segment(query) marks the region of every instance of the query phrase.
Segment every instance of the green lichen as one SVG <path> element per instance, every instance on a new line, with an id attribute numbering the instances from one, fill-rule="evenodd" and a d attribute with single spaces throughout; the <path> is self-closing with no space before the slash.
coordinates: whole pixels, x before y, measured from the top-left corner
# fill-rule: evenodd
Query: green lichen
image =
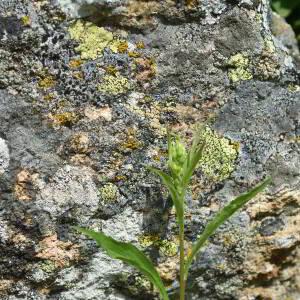
<path id="1" fill-rule="evenodd" d="M 152 234 L 148 234 L 140 236 L 138 240 L 141 247 L 145 249 L 146 248 L 153 246 L 157 248 L 161 254 L 171 257 L 176 255 L 178 251 L 178 242 L 170 240 L 161 240 L 159 236 L 160 235 Z"/>
<path id="2" fill-rule="evenodd" d="M 111 183 L 108 183 L 101 188 L 99 192 L 100 192 L 100 196 L 103 201 L 107 203 L 116 201 L 118 194 L 118 187 L 115 185 Z"/>
<path id="3" fill-rule="evenodd" d="M 234 82 L 238 82 L 244 80 L 249 80 L 253 78 L 253 76 L 250 69 L 249 68 L 249 63 L 250 63 L 249 59 L 246 55 L 239 53 L 235 55 L 234 55 L 229 59 L 228 64 L 229 68 L 228 75 L 231 81 Z"/>
<path id="4" fill-rule="evenodd" d="M 160 241 L 160 237 L 157 235 L 151 234 L 148 234 L 140 236 L 138 240 L 141 247 L 146 248 L 147 248 L 159 242 Z"/>
<path id="5" fill-rule="evenodd" d="M 292 83 L 288 85 L 288 90 L 293 93 L 298 92 L 300 91 L 300 85 L 297 85 Z"/>
<path id="6" fill-rule="evenodd" d="M 102 92 L 107 94 L 116 95 L 121 94 L 127 92 L 130 88 L 130 84 L 127 78 L 120 75 L 121 74 L 117 74 L 115 75 L 105 75 L 103 78 L 103 82 L 99 85 L 98 86 L 98 90 Z"/>
<path id="7" fill-rule="evenodd" d="M 44 260 L 44 261 L 40 263 L 40 269 L 47 273 L 51 273 L 55 271 L 57 268 L 57 267 L 54 261 L 48 260 Z"/>
<path id="8" fill-rule="evenodd" d="M 218 136 L 212 129 L 207 126 L 199 131 L 200 138 L 205 144 L 203 155 L 199 162 L 199 166 L 203 172 L 205 176 L 212 180 L 216 181 L 220 181 L 225 179 L 230 176 L 230 175 L 234 169 L 235 161 L 238 154 L 238 150 L 235 144 L 231 144 L 229 140 L 223 137 Z"/>
<path id="9" fill-rule="evenodd" d="M 178 252 L 178 243 L 174 242 L 175 241 L 164 240 L 159 243 L 159 250 L 163 255 L 171 257 L 176 255 Z"/>
<path id="10" fill-rule="evenodd" d="M 79 46 L 75 48 L 81 55 L 81 59 L 96 59 L 97 57 L 101 57 L 103 52 L 104 48 L 108 47 L 113 40 L 113 34 L 105 29 L 101 27 L 99 27 L 94 24 L 90 22 L 85 22 L 81 20 L 78 20 L 69 27 L 69 33 L 71 38 L 79 42 Z"/>

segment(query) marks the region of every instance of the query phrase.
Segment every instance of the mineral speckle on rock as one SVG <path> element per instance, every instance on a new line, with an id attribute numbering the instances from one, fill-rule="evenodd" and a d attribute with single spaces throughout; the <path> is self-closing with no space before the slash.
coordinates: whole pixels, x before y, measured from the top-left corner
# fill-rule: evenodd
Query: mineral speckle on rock
<path id="1" fill-rule="evenodd" d="M 167 128 L 178 133 L 189 142 L 194 127 L 202 123 L 201 137 L 209 147 L 192 182 L 186 203 L 186 243 L 188 249 L 206 224 L 221 207 L 268 175 L 273 176 L 273 183 L 266 192 L 248 204 L 246 208 L 221 227 L 194 263 L 188 283 L 188 299 L 206 300 L 229 299 L 245 300 L 256 299 L 300 299 L 299 170 L 300 102 L 299 54 L 293 34 L 283 20 L 271 13 L 269 1 L 245 0 L 234 1 L 220 0 L 155 1 L 141 0 L 66 0 L 24 1 L 0 1 L 0 298 L 11 300 L 21 299 L 42 300 L 157 299 L 157 294 L 141 274 L 104 254 L 94 243 L 72 229 L 73 224 L 103 231 L 120 240 L 133 242 L 153 260 L 171 292 L 176 298 L 178 254 L 178 235 L 174 213 L 166 193 L 158 179 L 146 170 L 145 163 L 164 168 L 167 157 Z"/>

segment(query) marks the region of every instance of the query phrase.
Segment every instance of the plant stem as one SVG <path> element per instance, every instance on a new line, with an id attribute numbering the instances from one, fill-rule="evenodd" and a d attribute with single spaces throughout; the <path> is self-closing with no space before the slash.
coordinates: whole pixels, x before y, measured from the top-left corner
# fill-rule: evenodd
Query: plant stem
<path id="1" fill-rule="evenodd" d="M 179 229 L 180 247 L 180 300 L 184 300 L 185 296 L 185 269 L 184 271 L 185 264 L 184 245 L 184 224 L 182 221 L 182 224 L 179 224 Z"/>

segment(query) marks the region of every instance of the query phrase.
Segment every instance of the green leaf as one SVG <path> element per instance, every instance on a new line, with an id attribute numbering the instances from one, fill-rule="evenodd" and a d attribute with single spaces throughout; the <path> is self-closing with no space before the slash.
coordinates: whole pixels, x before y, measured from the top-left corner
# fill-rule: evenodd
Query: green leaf
<path id="1" fill-rule="evenodd" d="M 299 4 L 299 1 L 295 0 L 273 0 L 272 2 L 272 6 L 275 11 L 280 15 L 283 17 L 288 17 L 292 12 Z"/>
<path id="2" fill-rule="evenodd" d="M 178 196 L 178 194 L 175 186 L 173 182 L 172 177 L 160 170 L 152 167 L 147 166 L 148 169 L 155 174 L 159 176 L 164 184 L 168 189 L 174 204 L 178 221 L 179 224 L 183 224 L 184 213 L 183 202 Z"/>
<path id="3" fill-rule="evenodd" d="M 217 230 L 219 226 L 229 219 L 229 217 L 233 215 L 237 210 L 244 206 L 247 202 L 253 198 L 260 192 L 265 189 L 267 185 L 271 182 L 271 178 L 268 178 L 256 186 L 248 192 L 242 194 L 236 198 L 232 201 L 219 212 L 216 215 L 207 225 L 199 238 L 193 246 L 191 254 L 187 258 L 185 269 L 185 275 L 187 278 L 188 271 L 191 264 L 193 260 L 201 248 L 212 234 Z"/>
<path id="4" fill-rule="evenodd" d="M 107 236 L 100 232 L 95 232 L 95 231 L 79 227 L 74 227 L 75 229 L 96 241 L 98 245 L 104 249 L 111 258 L 119 259 L 136 268 L 147 277 L 154 286 L 158 289 L 163 300 L 169 300 L 166 290 L 160 277 L 157 271 L 150 260 L 149 260 L 146 255 L 137 248 L 131 244 L 117 241 L 112 238 Z"/>
<path id="5" fill-rule="evenodd" d="M 197 165 L 201 158 L 203 153 L 203 151 L 205 144 L 203 143 L 200 144 L 198 140 L 196 139 L 195 139 L 191 148 L 189 152 L 188 152 L 186 164 L 183 173 L 183 178 L 182 185 L 183 183 L 183 188 L 186 189 L 192 176 L 195 169 L 196 169 Z"/>

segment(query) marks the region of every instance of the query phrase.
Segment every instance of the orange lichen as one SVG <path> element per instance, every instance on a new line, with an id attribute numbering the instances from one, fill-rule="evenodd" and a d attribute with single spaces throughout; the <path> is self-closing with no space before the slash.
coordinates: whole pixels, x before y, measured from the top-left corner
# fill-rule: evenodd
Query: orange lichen
<path id="1" fill-rule="evenodd" d="M 32 179 L 33 181 L 32 174 L 27 170 L 22 170 L 17 174 L 15 188 L 15 196 L 18 200 L 23 201 L 28 201 L 32 200 L 32 196 L 30 192 L 32 189 Z"/>
<path id="2" fill-rule="evenodd" d="M 59 268 L 69 266 L 71 262 L 79 260 L 80 256 L 79 246 L 71 243 L 72 242 L 65 242 L 61 241 L 57 238 L 57 234 L 56 234 L 46 237 L 41 241 L 39 243 L 39 250 L 35 257 L 54 262 L 55 266 Z"/>

